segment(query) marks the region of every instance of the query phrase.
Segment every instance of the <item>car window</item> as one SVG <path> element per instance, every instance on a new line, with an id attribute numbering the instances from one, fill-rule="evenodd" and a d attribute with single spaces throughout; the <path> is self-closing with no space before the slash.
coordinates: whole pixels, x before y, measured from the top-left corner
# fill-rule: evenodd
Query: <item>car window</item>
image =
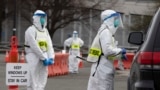
<path id="1" fill-rule="evenodd" d="M 149 39 L 149 38 L 152 33 L 153 32 L 151 28 L 153 25 L 153 23 L 154 25 L 156 21 L 157 23 L 158 12 L 156 13 L 155 14 L 150 23 L 148 28 L 147 33 L 145 36 L 144 41 L 147 39 Z"/>
<path id="2" fill-rule="evenodd" d="M 148 36 L 149 34 L 150 36 L 151 29 L 150 29 L 153 22 L 153 20 L 151 20 L 151 24 L 150 22 L 147 32 L 144 33 L 144 41 Z"/>
<path id="3" fill-rule="evenodd" d="M 155 45 L 154 48 L 158 49 L 159 52 L 160 50 L 160 23 L 159 23 L 157 32 L 155 41 Z"/>

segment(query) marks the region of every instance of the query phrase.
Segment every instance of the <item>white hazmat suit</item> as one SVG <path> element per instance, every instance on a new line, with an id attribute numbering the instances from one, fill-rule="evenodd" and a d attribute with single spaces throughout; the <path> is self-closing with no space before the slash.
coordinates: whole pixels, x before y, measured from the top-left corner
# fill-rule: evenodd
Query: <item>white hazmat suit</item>
<path id="1" fill-rule="evenodd" d="M 101 18 L 103 22 L 99 30 L 98 31 L 97 35 L 94 40 L 91 47 L 87 60 L 93 62 L 91 69 L 90 78 L 89 76 L 88 86 L 87 90 L 113 90 L 114 82 L 114 77 L 115 69 L 114 71 L 113 60 L 111 59 L 114 59 L 116 55 L 120 54 L 123 50 L 124 49 L 118 48 L 117 49 L 116 42 L 113 36 L 121 23 L 122 26 L 122 22 L 121 22 L 119 13 L 114 12 L 116 11 L 110 10 L 106 10 L 101 13 Z M 95 59 L 98 55 L 98 61 Z M 120 20 L 117 23 L 116 19 Z M 98 46 L 94 43 L 99 43 Z M 98 54 L 96 53 L 94 52 L 98 52 Z M 118 23 L 120 24 L 117 24 Z"/>
<path id="2" fill-rule="evenodd" d="M 67 47 L 65 46 L 70 47 L 69 52 L 69 72 L 72 73 L 78 73 L 78 67 L 79 69 L 78 64 L 78 58 L 76 58 L 76 56 L 80 56 L 80 47 L 83 46 L 84 43 L 83 40 L 78 37 L 78 35 L 77 31 L 73 31 L 73 36 L 69 38 L 64 41 L 64 48 L 65 48 Z"/>
<path id="3" fill-rule="evenodd" d="M 46 30 L 47 21 L 47 17 L 46 13 L 40 10 L 36 10 L 33 16 L 33 25 L 28 28 L 25 33 L 25 43 L 26 47 L 25 48 L 26 56 L 26 60 L 29 66 L 30 75 L 30 79 L 29 82 L 30 82 L 27 87 L 27 90 L 44 90 L 47 82 L 48 74 L 48 67 L 43 65 L 44 60 L 50 59 L 51 58 L 53 60 L 55 56 L 54 55 L 54 50 L 52 46 L 52 42 L 47 29 Z"/>

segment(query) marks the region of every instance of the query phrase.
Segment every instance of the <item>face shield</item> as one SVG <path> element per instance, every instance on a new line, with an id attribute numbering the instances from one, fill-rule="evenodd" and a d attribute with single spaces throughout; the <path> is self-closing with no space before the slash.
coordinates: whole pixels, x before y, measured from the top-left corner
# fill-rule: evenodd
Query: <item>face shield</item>
<path id="1" fill-rule="evenodd" d="M 103 20 L 105 21 L 110 18 L 113 18 L 113 24 L 115 28 L 119 27 L 123 27 L 123 25 L 121 17 L 119 13 L 114 13 L 112 14 L 108 17 Z"/>
<path id="2" fill-rule="evenodd" d="M 34 13 L 32 19 L 33 17 L 33 24 L 38 30 L 43 31 L 45 30 L 43 30 L 47 25 L 47 15 L 44 11 L 40 10 L 36 10 Z"/>
<path id="3" fill-rule="evenodd" d="M 114 20 L 114 26 L 115 28 L 119 27 L 123 28 L 123 25 L 121 17 L 119 13 L 115 13 L 118 15 L 115 15 Z"/>
<path id="4" fill-rule="evenodd" d="M 35 13 L 34 16 L 36 16 L 40 17 L 40 21 L 39 19 L 41 25 L 44 25 L 46 22 L 46 14 L 44 13 Z"/>
<path id="5" fill-rule="evenodd" d="M 123 28 L 123 25 L 121 17 L 119 13 L 115 13 L 111 14 L 111 15 L 107 17 L 103 20 L 104 22 L 112 33 L 114 35 L 118 28 L 121 27 Z"/>
<path id="6" fill-rule="evenodd" d="M 78 38 L 78 32 L 76 31 L 73 32 L 73 37 L 74 39 Z"/>

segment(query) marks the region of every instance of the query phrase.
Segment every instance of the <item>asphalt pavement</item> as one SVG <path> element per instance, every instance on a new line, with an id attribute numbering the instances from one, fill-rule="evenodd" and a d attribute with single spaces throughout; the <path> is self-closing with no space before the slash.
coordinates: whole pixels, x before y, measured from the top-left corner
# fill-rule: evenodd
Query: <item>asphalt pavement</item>
<path id="1" fill-rule="evenodd" d="M 71 74 L 59 76 L 49 77 L 48 80 L 45 90 L 87 90 L 87 85 L 89 77 L 90 72 L 90 68 L 91 64 L 86 62 L 84 62 L 84 67 L 79 69 L 79 73 L 77 74 Z M 114 90 L 127 90 L 127 79 L 129 71 L 130 70 L 126 70 L 122 71 L 116 71 L 115 77 Z M 8 88 L 5 83 L 6 75 L 5 76 L 6 67 L 6 63 L 4 62 L 5 54 L 0 54 L 0 59 L 1 57 L 0 62 L 0 90 L 9 90 L 6 88 Z M 26 87 L 27 86 L 21 86 L 20 85 L 19 90 L 27 90 Z"/>

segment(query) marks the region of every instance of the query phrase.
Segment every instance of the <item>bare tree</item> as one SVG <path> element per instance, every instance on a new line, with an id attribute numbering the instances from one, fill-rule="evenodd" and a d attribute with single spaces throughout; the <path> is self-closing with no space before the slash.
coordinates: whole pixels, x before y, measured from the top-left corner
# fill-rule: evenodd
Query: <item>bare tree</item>
<path id="1" fill-rule="evenodd" d="M 2 32 L 2 23 L 5 19 L 5 0 L 1 0 L 0 7 L 0 24 L 1 22 L 0 27 L 0 32 Z M 1 36 L 3 34 L 0 34 L 0 38 Z"/>
<path id="2" fill-rule="evenodd" d="M 94 10 L 100 10 L 100 3 L 105 0 L 102 0 L 66 0 L 2 0 L 6 2 L 6 4 L 4 4 L 1 6 L 5 5 L 5 7 L 3 10 L 7 8 L 6 16 L 7 16 L 6 18 L 14 16 L 15 11 L 16 13 L 16 17 L 17 17 L 17 13 L 20 13 L 22 18 L 31 23 L 32 23 L 32 19 L 31 18 L 33 14 L 34 11 L 39 9 L 44 11 L 47 12 L 48 18 L 48 23 L 47 27 L 49 30 L 50 35 L 51 35 L 52 37 L 56 30 L 57 30 L 64 27 L 70 23 L 74 21 L 80 21 L 78 20 L 88 19 L 89 17 L 89 13 L 91 9 Z M 116 2 L 115 1 L 117 0 L 114 0 L 110 3 L 113 5 L 109 5 L 108 8 L 112 7 Z M 92 17 L 94 17 L 98 15 L 97 13 L 93 13 Z M 15 10 L 15 3 L 16 5 L 16 12 Z"/>
<path id="3" fill-rule="evenodd" d="M 50 35 L 51 35 L 52 37 L 55 32 L 57 30 L 64 27 L 70 23 L 74 21 L 76 21 L 88 18 L 88 14 L 90 9 L 96 9 L 93 7 L 96 7 L 99 3 L 101 1 L 95 2 L 97 3 L 92 3 L 92 5 L 88 7 L 82 1 L 74 0 L 23 0 L 23 1 L 21 0 L 21 5 L 22 7 L 20 8 L 24 18 L 30 22 L 31 22 L 31 20 L 28 16 L 30 15 L 25 12 L 29 12 L 33 13 L 34 11 L 39 9 L 44 11 L 47 12 L 48 18 L 48 24 L 47 26 L 49 30 Z"/>

